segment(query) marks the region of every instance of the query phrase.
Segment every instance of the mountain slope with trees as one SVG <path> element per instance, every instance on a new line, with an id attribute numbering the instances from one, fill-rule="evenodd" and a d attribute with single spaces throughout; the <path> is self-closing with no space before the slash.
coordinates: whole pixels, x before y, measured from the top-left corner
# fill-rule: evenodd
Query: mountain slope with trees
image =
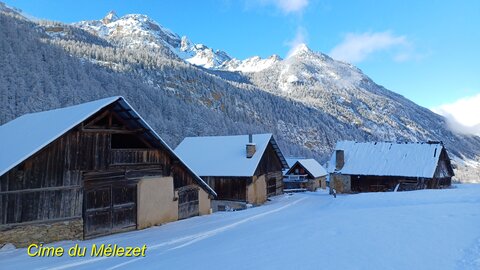
<path id="1" fill-rule="evenodd" d="M 447 129 L 444 118 L 376 84 L 358 69 L 348 64 L 336 61 L 320 53 L 313 52 L 305 46 L 299 47 L 297 52 L 285 59 L 277 59 L 259 69 L 248 72 L 231 71 L 223 65 L 207 68 L 190 64 L 160 35 L 153 35 L 145 40 L 159 46 L 143 46 L 145 35 L 137 36 L 116 34 L 114 40 L 78 24 L 70 25 L 46 21 L 34 22 L 24 18 L 17 11 L 3 9 L 0 13 L 0 89 L 0 124 L 26 113 L 70 105 L 108 96 L 119 95 L 125 96 L 166 141 L 174 146 L 186 136 L 209 135 L 242 134 L 253 132 L 270 132 L 274 134 L 285 153 L 289 155 L 314 157 L 324 162 L 337 140 L 369 141 L 373 140 L 408 141 L 442 140 L 453 155 L 459 159 L 476 160 L 480 152 L 480 138 L 456 134 Z M 155 32 L 163 28 L 143 18 Z M 137 38 L 136 47 L 128 40 Z M 171 41 L 176 34 L 166 35 Z M 129 21 L 136 17 L 128 16 Z"/>

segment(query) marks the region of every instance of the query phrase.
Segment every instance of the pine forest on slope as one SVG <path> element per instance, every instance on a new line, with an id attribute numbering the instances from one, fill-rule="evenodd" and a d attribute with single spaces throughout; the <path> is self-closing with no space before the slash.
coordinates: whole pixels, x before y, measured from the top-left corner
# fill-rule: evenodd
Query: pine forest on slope
<path id="1" fill-rule="evenodd" d="M 255 132 L 272 132 L 286 155 L 314 157 L 324 162 L 337 140 L 378 141 L 415 141 L 442 140 L 457 164 L 459 179 L 480 179 L 478 162 L 480 150 L 480 137 L 461 135 L 452 132 L 446 126 L 444 118 L 375 83 L 359 69 L 347 63 L 337 61 L 324 54 L 312 51 L 305 45 L 300 45 L 285 60 L 275 55 L 265 59 L 254 57 L 244 60 L 239 60 L 222 51 L 217 51 L 179 36 L 143 15 L 127 15 L 120 18 L 112 12 L 99 21 L 84 21 L 70 25 L 48 21 L 32 21 L 0 3 L 0 92 L 0 125 L 25 113 L 61 107 L 115 95 L 123 95 L 167 142 L 175 146 L 186 136 L 240 134 Z"/>

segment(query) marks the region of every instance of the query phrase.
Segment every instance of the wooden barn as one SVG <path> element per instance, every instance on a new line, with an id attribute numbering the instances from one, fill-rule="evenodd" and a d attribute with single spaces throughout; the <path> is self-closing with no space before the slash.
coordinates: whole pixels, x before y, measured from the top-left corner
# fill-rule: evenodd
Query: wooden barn
<path id="1" fill-rule="evenodd" d="M 297 159 L 290 168 L 284 175 L 284 188 L 286 192 L 288 190 L 293 191 L 314 191 L 318 188 L 326 189 L 326 177 L 327 173 L 323 166 L 314 159 Z"/>
<path id="2" fill-rule="evenodd" d="M 196 137 L 189 137 L 184 139 L 175 150 L 180 157 L 217 192 L 217 198 L 212 203 L 213 211 L 245 208 L 247 203 L 256 205 L 265 202 L 268 196 L 283 194 L 282 170 L 289 168 L 272 134 L 256 134 L 254 135 L 222 136 Z"/>
<path id="3" fill-rule="evenodd" d="M 399 143 L 385 142 L 369 142 L 363 143 L 348 141 L 342 141 L 337 143 L 336 147 L 328 164 L 328 171 L 330 179 L 330 188 L 334 188 L 339 193 L 346 193 L 411 190 L 422 189 L 433 189 L 449 187 L 451 183 L 451 179 L 454 174 L 447 151 L 442 142 Z"/>
<path id="4" fill-rule="evenodd" d="M 184 164 L 171 149 L 122 97 L 112 97 L 69 107 L 24 115 L 0 127 L 0 245 L 8 242 L 21 246 L 34 242 L 48 242 L 66 239 L 81 239 L 141 228 L 198 215 L 211 213 L 210 200 L 216 194 L 207 184 Z"/>

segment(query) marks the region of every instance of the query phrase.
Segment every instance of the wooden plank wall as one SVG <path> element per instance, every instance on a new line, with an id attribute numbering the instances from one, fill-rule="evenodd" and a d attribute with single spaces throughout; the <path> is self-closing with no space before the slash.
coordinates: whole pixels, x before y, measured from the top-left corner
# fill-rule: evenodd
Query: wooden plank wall
<path id="1" fill-rule="evenodd" d="M 0 224 L 7 224 L 28 222 L 37 220 L 64 219 L 80 217 L 82 212 L 82 200 L 83 192 L 82 173 L 86 171 L 107 171 L 113 169 L 134 169 L 136 164 L 144 169 L 146 165 L 164 168 L 168 167 L 171 161 L 166 151 L 156 150 L 145 150 L 133 153 L 131 149 L 123 151 L 118 150 L 115 156 L 115 165 L 110 165 L 112 155 L 110 149 L 110 139 L 112 134 L 99 132 L 81 132 L 77 130 L 72 130 L 55 141 L 42 150 L 0 177 Z"/>
<path id="2" fill-rule="evenodd" d="M 252 181 L 252 177 L 202 177 L 212 189 L 214 189 L 217 194 L 216 199 L 220 200 L 224 200 L 245 201 L 247 200 L 246 191 L 247 191 L 247 187 Z"/>
<path id="3" fill-rule="evenodd" d="M 258 176 L 269 173 L 274 172 L 282 171 L 282 165 L 280 160 L 274 149 L 269 142 L 265 151 L 255 172 L 255 175 Z"/>

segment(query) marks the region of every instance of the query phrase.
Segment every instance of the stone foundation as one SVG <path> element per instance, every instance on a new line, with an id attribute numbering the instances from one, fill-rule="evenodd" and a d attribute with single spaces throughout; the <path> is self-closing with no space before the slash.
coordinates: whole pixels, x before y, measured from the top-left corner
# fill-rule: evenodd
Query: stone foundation
<path id="1" fill-rule="evenodd" d="M 350 175 L 331 174 L 330 177 L 330 188 L 334 188 L 335 189 L 337 193 L 351 193 L 351 180 Z"/>
<path id="2" fill-rule="evenodd" d="M 236 201 L 220 200 L 211 200 L 211 204 L 213 212 L 222 211 L 232 211 L 243 210 L 247 208 L 247 203 L 245 202 Z"/>
<path id="3" fill-rule="evenodd" d="M 83 219 L 75 219 L 71 220 L 43 223 L 39 224 L 17 225 L 12 226 L 6 225 L 0 226 L 0 247 L 8 243 L 14 244 L 17 247 L 26 247 L 32 243 L 46 243 L 64 240 L 70 240 L 83 239 Z"/>
<path id="4" fill-rule="evenodd" d="M 308 191 L 315 192 L 320 186 L 320 182 L 319 178 L 314 178 L 316 179 L 309 179 L 307 183 L 306 187 Z"/>

